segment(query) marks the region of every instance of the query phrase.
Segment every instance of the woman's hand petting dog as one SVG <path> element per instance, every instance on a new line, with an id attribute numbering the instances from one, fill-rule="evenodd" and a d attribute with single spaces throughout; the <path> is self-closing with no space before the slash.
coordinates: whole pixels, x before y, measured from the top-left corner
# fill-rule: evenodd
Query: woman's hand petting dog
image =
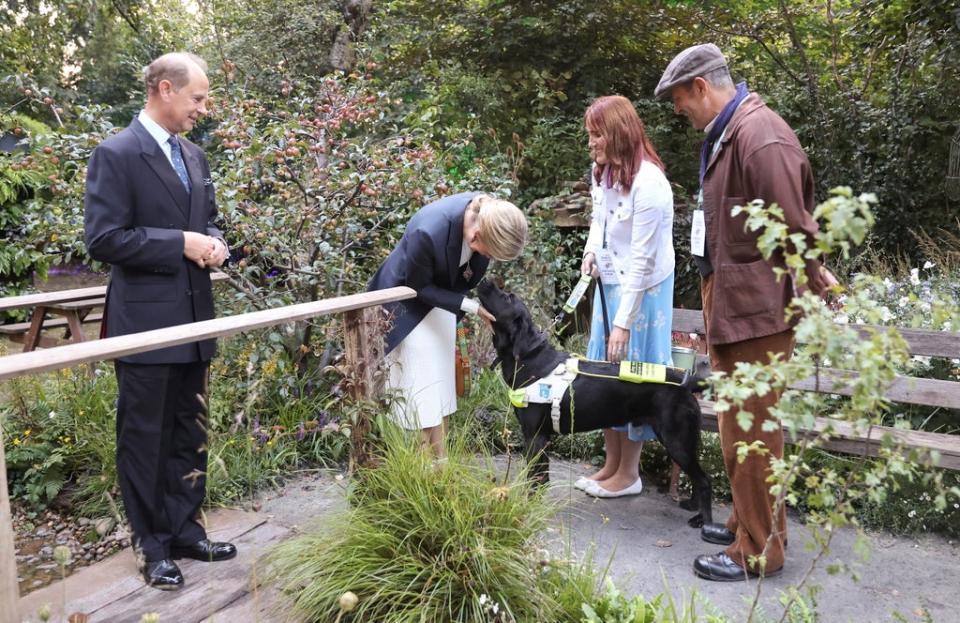
<path id="1" fill-rule="evenodd" d="M 489 312 L 486 308 L 481 305 L 478 310 L 478 315 L 489 324 L 495 322 L 496 322 L 496 317 Z"/>

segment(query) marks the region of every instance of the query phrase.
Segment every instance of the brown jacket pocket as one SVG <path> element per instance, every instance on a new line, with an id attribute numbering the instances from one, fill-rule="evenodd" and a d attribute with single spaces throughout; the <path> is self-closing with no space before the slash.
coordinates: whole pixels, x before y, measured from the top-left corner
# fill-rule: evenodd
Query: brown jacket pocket
<path id="1" fill-rule="evenodd" d="M 724 302 L 724 316 L 731 318 L 739 318 L 768 313 L 782 303 L 779 288 L 773 271 L 765 259 L 745 264 L 724 264 L 717 272 L 718 288 L 715 295 Z"/>
<path id="2" fill-rule="evenodd" d="M 732 244 L 738 244 L 749 243 L 755 245 L 758 236 L 757 232 L 750 231 L 746 228 L 747 220 L 747 214 L 742 212 L 736 216 L 731 216 L 732 209 L 736 206 L 744 206 L 750 202 L 743 197 L 724 197 L 721 204 L 724 217 L 724 240 Z"/>

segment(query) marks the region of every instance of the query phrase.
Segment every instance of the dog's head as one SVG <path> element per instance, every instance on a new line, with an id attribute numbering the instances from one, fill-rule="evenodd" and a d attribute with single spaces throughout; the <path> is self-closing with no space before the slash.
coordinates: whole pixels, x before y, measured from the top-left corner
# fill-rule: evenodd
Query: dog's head
<path id="1" fill-rule="evenodd" d="M 518 360 L 544 343 L 548 339 L 538 331 L 526 306 L 515 294 L 503 291 L 488 279 L 483 279 L 478 286 L 480 304 L 491 313 L 497 320 L 491 324 L 493 332 L 493 344 L 500 359 L 509 356 Z"/>

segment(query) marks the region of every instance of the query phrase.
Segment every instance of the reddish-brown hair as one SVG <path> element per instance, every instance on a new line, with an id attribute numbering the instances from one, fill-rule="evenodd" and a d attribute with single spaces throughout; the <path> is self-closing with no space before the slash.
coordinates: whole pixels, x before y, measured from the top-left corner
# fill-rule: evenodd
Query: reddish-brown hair
<path id="1" fill-rule="evenodd" d="M 663 170 L 664 166 L 653 145 L 647 136 L 642 122 L 630 100 L 622 96 L 615 95 L 600 97 L 593 101 L 585 112 L 584 120 L 586 128 L 600 134 L 604 140 L 604 153 L 608 162 L 607 167 L 596 167 L 594 174 L 598 184 L 601 180 L 605 169 L 609 169 L 608 180 L 618 181 L 622 188 L 629 190 L 636 174 L 645 158 Z"/>

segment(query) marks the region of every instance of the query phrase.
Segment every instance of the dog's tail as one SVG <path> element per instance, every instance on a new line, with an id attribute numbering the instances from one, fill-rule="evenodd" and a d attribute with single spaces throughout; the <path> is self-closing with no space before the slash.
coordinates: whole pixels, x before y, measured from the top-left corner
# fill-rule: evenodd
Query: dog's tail
<path id="1" fill-rule="evenodd" d="M 708 380 L 712 373 L 712 369 L 708 360 L 705 359 L 697 361 L 692 372 L 686 375 L 681 385 L 693 393 L 699 393 L 706 389 Z"/>

